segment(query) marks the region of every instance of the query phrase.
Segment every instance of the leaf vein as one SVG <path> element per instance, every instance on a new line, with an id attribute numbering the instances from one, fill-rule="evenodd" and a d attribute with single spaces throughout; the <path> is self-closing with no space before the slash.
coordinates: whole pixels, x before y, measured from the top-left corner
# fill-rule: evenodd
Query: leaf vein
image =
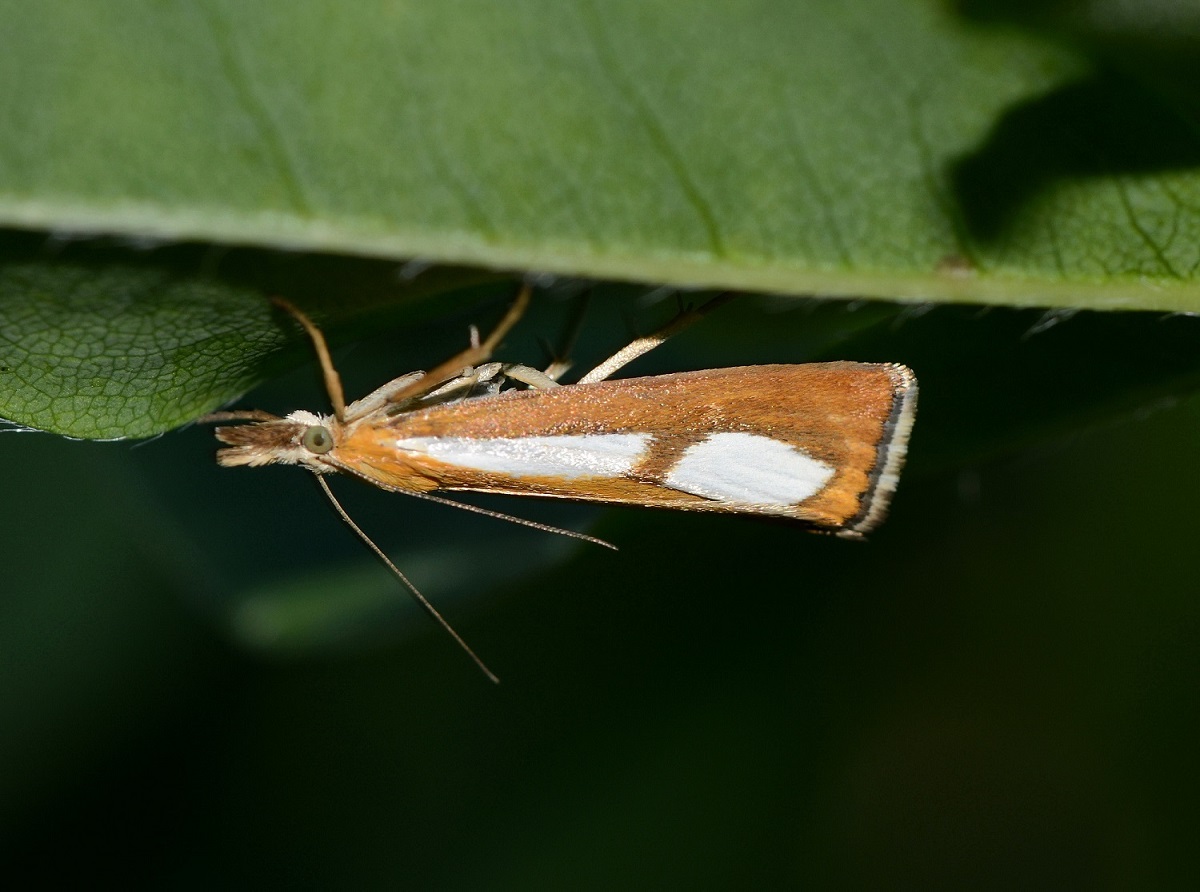
<path id="1" fill-rule="evenodd" d="M 703 194 L 698 182 L 691 174 L 681 152 L 676 147 L 670 137 L 667 129 L 646 98 L 623 72 L 605 32 L 602 22 L 593 5 L 589 3 L 581 6 L 597 61 L 603 66 L 611 84 L 627 103 L 642 125 L 650 141 L 674 176 L 684 196 L 695 211 L 705 231 L 711 253 L 718 258 L 727 254 L 715 213 Z"/>
<path id="2" fill-rule="evenodd" d="M 269 108 L 254 89 L 253 82 L 241 60 L 235 35 L 211 4 L 201 4 L 215 37 L 219 61 L 235 96 L 260 135 L 262 144 L 279 174 L 283 188 L 294 208 L 305 216 L 314 216 L 314 212 L 305 192 L 299 172 L 289 149 L 282 129 L 272 118 Z"/>

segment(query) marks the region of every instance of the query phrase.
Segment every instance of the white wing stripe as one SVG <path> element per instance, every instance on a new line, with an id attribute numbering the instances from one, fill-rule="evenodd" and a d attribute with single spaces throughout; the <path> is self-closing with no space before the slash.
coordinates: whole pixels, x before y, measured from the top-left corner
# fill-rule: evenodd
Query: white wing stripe
<path id="1" fill-rule="evenodd" d="M 766 436 L 746 433 L 726 432 L 711 434 L 703 441 L 688 448 L 666 478 L 666 484 L 674 489 L 716 500 L 745 504 L 787 506 L 799 503 L 818 493 L 834 475 L 834 468 L 794 447 Z"/>
<path id="2" fill-rule="evenodd" d="M 639 461 L 652 438 L 650 434 L 629 433 L 508 438 L 422 437 L 399 439 L 395 444 L 398 449 L 424 454 L 448 464 L 480 471 L 518 476 L 551 476 L 568 478 L 599 477 L 617 477 L 630 471 Z"/>

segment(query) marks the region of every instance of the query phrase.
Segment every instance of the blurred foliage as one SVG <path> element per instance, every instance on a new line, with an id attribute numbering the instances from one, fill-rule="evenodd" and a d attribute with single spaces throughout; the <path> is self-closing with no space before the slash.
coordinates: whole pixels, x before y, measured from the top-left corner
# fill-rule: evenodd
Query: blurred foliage
<path id="1" fill-rule="evenodd" d="M 1196 308 L 1198 23 L 1186 2 L 741 2 L 698 9 L 668 2 L 361 5 L 345 16 L 326 4 L 219 4 L 21 5 L 0 1 L 0 221 L 52 230 L 0 234 L 0 416 L 82 438 L 163 435 L 141 443 L 86 443 L 13 430 L 0 435 L 7 477 L 0 531 L 6 578 L 0 609 L 0 851 L 6 878 L 165 888 L 576 888 L 1193 886 L 1197 780 L 1193 770 L 1200 628 L 1192 557 L 1200 319 L 1173 313 L 1087 312 L 1087 307 Z M 267 380 L 240 404 L 275 411 L 325 406 L 306 343 L 263 300 L 281 292 L 321 317 L 351 396 L 445 357 L 499 313 L 513 280 L 474 268 L 398 263 L 409 256 L 547 270 L 528 321 L 506 341 L 503 359 L 538 360 L 590 288 L 592 309 L 574 355 L 582 369 L 675 311 L 676 292 L 572 278 L 601 273 L 646 282 L 906 297 L 910 304 L 746 296 L 639 362 L 629 373 L 836 358 L 906 361 L 921 376 L 921 405 L 909 463 L 889 522 L 864 545 L 743 520 L 480 499 L 488 507 L 605 536 L 618 554 L 340 481 L 344 503 L 505 680 L 496 689 L 409 603 L 296 470 L 219 470 L 209 429 L 173 428 Z M 943 299 L 1057 306 L 1056 310 L 947 305 Z M 341 252 L 232 248 L 231 241 Z"/>
<path id="2" fill-rule="evenodd" d="M 9 574 L 0 632 L 1 709 L 8 729 L 0 763 L 5 845 L 12 869 L 45 871 L 65 838 L 93 876 L 137 876 L 158 886 L 254 885 L 479 888 L 782 885 L 970 885 L 1027 881 L 1148 886 L 1187 875 L 1197 799 L 1191 763 L 1200 624 L 1190 550 L 1193 493 L 1200 483 L 1190 457 L 1200 406 L 1192 397 L 1200 320 L 1185 317 L 939 308 L 915 315 L 884 305 L 743 300 L 645 360 L 645 371 L 825 354 L 904 358 L 922 373 L 923 410 L 892 518 L 864 545 L 744 520 L 630 511 L 595 512 L 495 499 L 488 506 L 587 529 L 620 545 L 617 555 L 344 482 L 338 493 L 503 677 L 494 689 L 367 557 L 298 470 L 219 470 L 208 430 L 190 429 L 139 445 L 71 443 L 31 433 L 0 436 L 12 477 L 2 532 Z M 437 355 L 463 336 L 462 320 L 437 318 L 338 351 L 352 393 L 391 374 L 398 356 Z M 580 359 L 626 337 L 624 315 L 653 315 L 629 288 L 599 293 Z M 277 411 L 322 401 L 309 366 L 256 393 L 252 404 Z M 567 309 L 550 291 L 520 337 L 555 331 Z"/>

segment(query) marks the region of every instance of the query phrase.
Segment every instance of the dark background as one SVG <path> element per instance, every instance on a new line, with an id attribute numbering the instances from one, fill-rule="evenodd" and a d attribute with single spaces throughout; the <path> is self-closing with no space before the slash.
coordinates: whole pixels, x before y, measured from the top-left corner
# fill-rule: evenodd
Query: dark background
<path id="1" fill-rule="evenodd" d="M 335 480 L 348 508 L 503 678 L 489 684 L 340 525 L 306 474 L 294 469 L 217 469 L 210 430 L 191 427 L 142 444 L 71 442 L 43 434 L 2 434 L 4 580 L 0 614 L 0 852 L 9 875 L 195 888 L 235 885 L 304 888 L 730 888 L 734 885 L 1162 886 L 1193 881 L 1200 614 L 1195 578 L 1200 320 L 1153 314 L 1077 314 L 744 298 L 627 372 L 829 358 L 906 361 L 923 388 L 910 459 L 888 522 L 864 544 L 746 519 L 488 500 L 486 506 L 590 531 L 619 545 L 616 553 Z M 494 320 L 509 286 L 459 293 L 337 353 L 351 396 L 462 346 L 467 323 Z M 648 303 L 646 289 L 603 287 L 594 294 L 577 372 L 670 314 L 674 298 Z M 574 286 L 551 286 L 501 356 L 528 362 L 560 330 Z M 239 403 L 273 411 L 325 406 L 311 362 Z"/>

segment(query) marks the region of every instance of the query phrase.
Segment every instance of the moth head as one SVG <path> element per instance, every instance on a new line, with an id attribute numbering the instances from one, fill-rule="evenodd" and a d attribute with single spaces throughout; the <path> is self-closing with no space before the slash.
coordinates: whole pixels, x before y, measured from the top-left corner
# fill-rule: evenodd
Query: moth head
<path id="1" fill-rule="evenodd" d="M 265 420 L 242 425 L 217 427 L 214 432 L 218 440 L 227 446 L 217 451 L 217 462 L 224 467 L 247 466 L 261 466 L 275 463 L 303 465 L 318 472 L 331 470 L 331 465 L 324 457 L 337 446 L 340 427 L 335 419 L 297 410 L 284 418 Z"/>

